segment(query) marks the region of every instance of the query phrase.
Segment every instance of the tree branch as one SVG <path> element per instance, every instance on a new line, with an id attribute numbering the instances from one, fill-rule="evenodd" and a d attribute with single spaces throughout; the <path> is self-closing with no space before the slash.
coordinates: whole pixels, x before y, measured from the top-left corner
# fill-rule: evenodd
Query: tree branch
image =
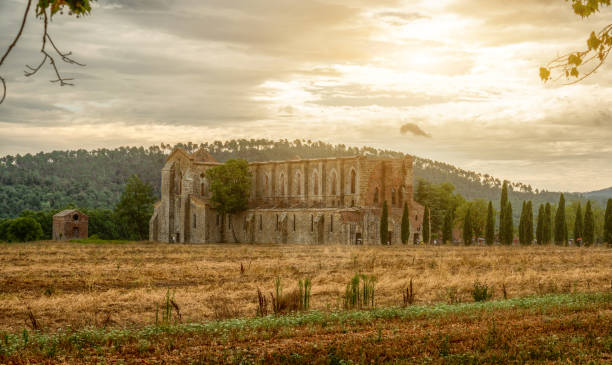
<path id="1" fill-rule="evenodd" d="M 21 36 L 26 23 L 27 17 L 31 6 L 32 0 L 28 0 L 25 12 L 18 32 L 15 38 L 6 51 L 0 60 L 0 66 L 1 66 L 10 53 L 17 43 Z M 0 77 L 0 81 L 2 82 L 3 90 L 2 96 L 0 99 L 0 103 L 1 105 L 6 96 L 6 84 L 4 78 Z"/>

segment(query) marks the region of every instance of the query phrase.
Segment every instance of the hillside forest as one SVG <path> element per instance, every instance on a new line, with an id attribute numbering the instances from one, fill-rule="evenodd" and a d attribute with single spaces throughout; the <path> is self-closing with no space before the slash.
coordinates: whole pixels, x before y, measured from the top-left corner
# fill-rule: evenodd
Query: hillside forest
<path id="1" fill-rule="evenodd" d="M 236 157 L 250 161 L 283 160 L 297 158 L 314 158 L 362 155 L 385 157 L 402 157 L 403 153 L 367 147 L 352 147 L 341 144 L 334 145 L 318 141 L 302 140 L 282 140 L 276 141 L 264 139 L 236 140 L 169 145 L 164 144 L 148 147 L 124 147 L 108 149 L 42 152 L 33 154 L 0 157 L 0 218 L 13 218 L 21 215 L 48 214 L 69 207 L 77 207 L 91 214 L 110 215 L 118 202 L 130 176 L 135 175 L 152 187 L 153 196 L 160 197 L 160 170 L 173 149 L 180 147 L 192 153 L 202 147 L 221 163 Z M 453 205 L 460 213 L 466 210 L 466 204 L 481 208 L 472 211 L 480 211 L 492 200 L 495 211 L 500 209 L 499 198 L 503 181 L 490 175 L 461 169 L 446 163 L 415 157 L 414 165 L 415 185 L 415 197 L 419 198 L 418 189 L 430 189 L 430 198 L 437 195 L 436 202 L 422 202 L 432 204 L 432 232 L 441 227 L 442 223 L 441 211 L 451 198 Z M 512 215 L 515 224 L 519 221 L 521 212 L 519 208 L 523 201 L 531 201 L 534 207 L 547 203 L 554 205 L 559 201 L 560 193 L 537 189 L 519 182 L 508 182 L 508 199 L 515 208 Z M 595 218 L 603 221 L 605 202 L 612 195 L 611 191 L 602 191 L 592 195 L 572 193 L 565 193 L 568 227 L 573 227 L 573 217 L 579 204 L 584 207 L 588 198 L 592 201 Z M 454 214 L 454 225 L 462 224 L 462 214 Z M 476 220 L 483 218 L 474 216 Z"/>

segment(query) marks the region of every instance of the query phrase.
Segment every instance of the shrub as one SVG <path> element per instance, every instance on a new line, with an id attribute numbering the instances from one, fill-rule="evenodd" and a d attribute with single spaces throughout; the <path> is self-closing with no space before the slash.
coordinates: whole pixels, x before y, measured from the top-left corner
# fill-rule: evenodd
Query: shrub
<path id="1" fill-rule="evenodd" d="M 493 291 L 486 283 L 480 283 L 477 279 L 474 283 L 472 291 L 472 295 L 475 301 L 477 302 L 481 302 L 489 300 L 492 297 Z"/>
<path id="2" fill-rule="evenodd" d="M 287 294 L 283 294 L 283 289 L 280 277 L 277 277 L 275 281 L 275 293 L 270 293 L 273 312 L 276 314 L 280 314 L 290 312 L 308 310 L 310 305 L 311 282 L 308 278 L 303 281 L 301 280 L 298 281 L 298 288 L 292 291 Z M 260 304 L 260 308 L 257 314 L 267 312 L 267 308 L 264 312 L 263 306 L 268 304 L 258 294 L 258 300 Z"/>
<path id="3" fill-rule="evenodd" d="M 41 226 L 36 220 L 30 217 L 21 217 L 9 221 L 8 225 L 6 228 L 6 237 L 9 242 L 21 242 L 32 241 L 37 240 L 41 238 L 43 234 Z"/>
<path id="4" fill-rule="evenodd" d="M 374 307 L 375 287 L 376 277 L 360 274 L 356 274 L 349 282 L 346 288 L 344 298 L 344 305 L 345 309 L 350 309 L 368 307 Z"/>
<path id="5" fill-rule="evenodd" d="M 406 291 L 402 293 L 403 295 L 403 304 L 405 307 L 414 304 L 415 299 L 415 295 L 413 289 L 413 280 L 411 277 L 409 286 L 404 290 Z"/>

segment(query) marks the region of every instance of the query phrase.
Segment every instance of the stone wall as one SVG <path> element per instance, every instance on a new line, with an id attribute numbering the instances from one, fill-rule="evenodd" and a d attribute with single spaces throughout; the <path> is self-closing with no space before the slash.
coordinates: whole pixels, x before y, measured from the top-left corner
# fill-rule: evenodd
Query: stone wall
<path id="1" fill-rule="evenodd" d="M 209 242 L 292 243 L 322 244 L 327 243 L 340 243 L 353 244 L 357 242 L 369 244 L 379 243 L 379 223 L 382 204 L 387 201 L 390 211 L 389 227 L 393 243 L 399 243 L 401 216 L 404 202 L 408 202 L 411 213 L 413 235 L 419 233 L 422 217 L 422 207 L 412 201 L 412 158 L 386 159 L 361 156 L 301 160 L 258 162 L 250 163 L 249 168 L 252 174 L 252 186 L 248 211 L 229 217 L 220 217 L 210 205 L 206 170 L 219 164 L 200 150 L 193 155 L 178 149 L 168 159 L 162 171 L 162 200 L 155 205 L 155 211 L 150 223 L 150 239 L 155 241 L 204 243 Z"/>

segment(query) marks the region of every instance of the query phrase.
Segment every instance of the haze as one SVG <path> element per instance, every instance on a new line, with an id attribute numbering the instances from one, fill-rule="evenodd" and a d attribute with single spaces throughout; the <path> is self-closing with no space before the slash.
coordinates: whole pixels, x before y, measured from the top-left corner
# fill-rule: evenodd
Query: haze
<path id="1" fill-rule="evenodd" d="M 60 64 L 66 76 L 76 78 L 76 87 L 57 87 L 48 68 L 33 78 L 23 77 L 24 65 L 39 63 L 41 23 L 30 17 L 24 37 L 1 71 L 9 85 L 7 100 L 0 108 L 0 155 L 64 149 L 109 147 L 238 138 L 307 139 L 396 150 L 552 190 L 587 191 L 612 186 L 611 63 L 581 84 L 565 87 L 544 86 L 538 78 L 538 68 L 557 55 L 584 48 L 588 34 L 603 27 L 610 18 L 610 8 L 583 21 L 574 14 L 566 0 L 514 1 L 458 0 L 436 1 L 354 1 L 185 0 L 100 0 L 90 16 L 80 19 L 56 15 L 49 29 L 59 46 L 87 65 L 86 69 Z M 1 0 L 0 5 L 0 49 L 4 49 L 14 37 L 24 8 L 25 1 Z"/>

